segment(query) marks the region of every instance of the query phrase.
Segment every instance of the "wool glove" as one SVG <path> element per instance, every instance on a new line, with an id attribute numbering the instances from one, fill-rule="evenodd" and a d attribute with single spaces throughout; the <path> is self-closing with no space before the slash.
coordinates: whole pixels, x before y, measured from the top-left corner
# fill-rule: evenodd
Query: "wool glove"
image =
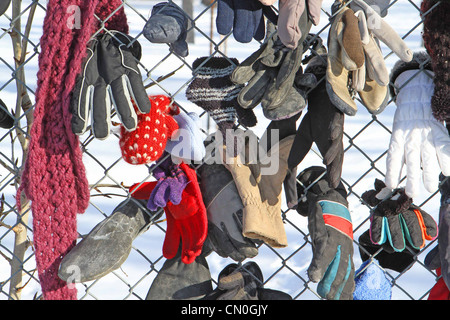
<path id="1" fill-rule="evenodd" d="M 115 31 L 100 35 L 88 43 L 87 56 L 83 62 L 82 71 L 78 76 L 73 92 L 71 103 L 72 121 L 72 131 L 79 136 L 86 131 L 88 126 L 88 118 L 92 116 L 92 131 L 96 139 L 106 139 L 109 135 L 111 125 L 110 121 L 112 104 L 113 104 L 122 124 L 129 131 L 135 130 L 137 126 L 137 116 L 130 97 L 134 100 L 140 113 L 146 114 L 151 110 L 151 104 L 145 90 L 137 62 L 141 57 L 141 45 L 131 37 L 120 32 Z"/>
<path id="2" fill-rule="evenodd" d="M 9 129 L 13 127 L 14 123 L 14 119 L 10 114 L 7 109 L 7 108 L 3 101 L 0 98 L 0 127 L 5 129 Z"/>
<path id="3" fill-rule="evenodd" d="M 194 77 L 193 81 L 188 86 L 185 93 L 188 100 L 194 103 L 207 112 L 217 124 L 220 131 L 225 136 L 226 130 L 233 128 L 237 118 L 240 122 L 243 126 L 255 126 L 257 122 L 256 117 L 252 110 L 245 110 L 241 108 L 237 102 L 237 97 L 241 88 L 240 86 L 233 83 L 230 78 L 233 71 L 239 63 L 237 59 L 233 58 L 228 59 L 220 57 L 202 57 L 195 60 L 192 65 Z"/>
<path id="4" fill-rule="evenodd" d="M 292 297 L 285 293 L 277 290 L 268 289 L 264 288 L 264 280 L 262 272 L 259 266 L 255 262 L 251 261 L 241 266 L 234 264 L 227 265 L 220 273 L 218 277 L 218 285 L 216 289 L 206 296 L 204 300 L 292 300 Z"/>
<path id="5" fill-rule="evenodd" d="M 265 31 L 265 26 L 264 15 L 275 25 L 277 22 L 277 16 L 270 6 L 267 6 L 256 0 L 219 0 L 217 4 L 217 8 L 216 27 L 219 34 L 224 35 L 228 35 L 232 30 L 235 40 L 241 43 L 250 43 L 254 37 L 254 39 L 260 41 L 264 39 Z"/>
<path id="6" fill-rule="evenodd" d="M 134 107 L 137 114 L 137 128 L 133 131 L 129 131 L 122 125 L 120 125 L 120 135 L 119 142 L 122 158 L 128 163 L 134 165 L 148 164 L 160 158 L 164 151 L 167 143 L 179 127 L 177 122 L 172 115 L 175 115 L 180 112 L 178 106 L 172 103 L 170 98 L 164 95 L 149 96 L 152 107 L 148 114 L 144 114 L 140 113 L 133 100 Z"/>
<path id="7" fill-rule="evenodd" d="M 367 191 L 362 195 L 362 199 L 369 205 L 374 208 L 370 217 L 370 237 L 372 242 L 379 245 L 383 245 L 384 250 L 388 252 L 401 252 L 405 249 L 407 245 L 414 249 L 419 250 L 425 246 L 426 240 L 432 240 L 436 238 L 438 233 L 438 228 L 434 219 L 427 213 L 418 207 L 412 204 L 412 199 L 407 196 L 404 189 L 396 189 L 391 192 L 386 186 L 383 181 L 376 179 L 375 184 L 375 189 Z"/>
<path id="8" fill-rule="evenodd" d="M 405 190 L 407 195 L 412 198 L 417 197 L 420 192 L 420 175 L 426 191 L 434 192 L 438 186 L 438 182 L 440 171 L 446 176 L 450 176 L 450 137 L 444 124 L 438 121 L 433 117 L 430 103 L 433 92 L 433 72 L 424 70 L 420 73 L 418 64 L 425 63 L 427 57 L 420 53 L 415 53 L 413 65 L 409 67 L 401 62 L 394 65 L 392 77 L 394 96 L 397 108 L 395 112 L 391 137 L 386 162 L 387 167 L 385 180 L 386 186 L 392 189 L 397 188 L 402 177 L 402 168 L 406 166 L 406 183 Z M 404 71 L 397 72 L 397 68 Z"/>
<path id="9" fill-rule="evenodd" d="M 148 200 L 147 208 L 154 211 L 160 208 L 164 208 L 169 201 L 175 205 L 179 205 L 182 199 L 182 194 L 186 186 L 189 182 L 188 178 L 183 170 L 177 165 L 172 162 L 171 158 L 168 154 L 162 155 L 163 161 L 151 166 L 150 170 L 153 176 L 157 179 L 157 183 Z"/>
<path id="10" fill-rule="evenodd" d="M 335 189 L 330 188 L 325 175 L 327 169 L 320 167 L 309 167 L 299 174 L 297 178 L 299 182 L 298 190 L 301 201 L 296 210 L 302 215 L 308 217 L 308 226 L 312 243 L 313 257 L 308 270 L 308 275 L 311 281 L 318 282 L 317 292 L 321 297 L 331 300 L 351 300 L 354 288 L 354 275 L 355 271 L 353 261 L 353 227 L 346 197 L 346 190 L 342 183 Z"/>
<path id="11" fill-rule="evenodd" d="M 174 205 L 169 200 L 164 208 L 166 214 L 167 224 L 166 234 L 163 245 L 163 254 L 165 258 L 170 259 L 174 258 L 181 243 L 181 256 L 182 262 L 187 264 L 192 263 L 199 254 L 200 254 L 207 235 L 207 214 L 203 201 L 195 170 L 194 170 L 184 163 L 180 163 L 180 168 L 184 171 L 188 178 L 189 182 L 185 188 L 182 195 L 182 200 L 178 205 Z M 132 192 L 132 196 L 138 199 L 148 199 L 156 185 L 156 181 L 134 184 L 130 189 Z"/>
<path id="12" fill-rule="evenodd" d="M 234 260 L 240 262 L 247 258 L 254 258 L 258 253 L 256 242 L 242 235 L 242 226 L 243 204 L 232 177 L 229 171 L 221 164 L 209 164 L 203 163 L 198 170 L 200 176 L 199 180 L 204 202 L 207 210 L 208 226 L 208 237 L 210 247 L 220 256 L 225 258 L 229 257 Z"/>
<path id="13" fill-rule="evenodd" d="M 151 16 L 145 25 L 143 31 L 145 38 L 153 43 L 167 43 L 173 51 L 173 52 L 182 57 L 186 57 L 189 53 L 187 41 L 186 41 L 188 25 L 188 18 L 183 10 L 172 2 L 162 2 L 153 6 Z"/>
<path id="14" fill-rule="evenodd" d="M 387 278 L 384 270 L 379 266 L 371 261 L 365 261 L 355 273 L 355 289 L 353 295 L 353 300 L 391 300 L 392 294 L 392 286 L 390 282 Z"/>
<path id="15" fill-rule="evenodd" d="M 323 158 L 323 163 L 326 165 L 327 169 L 330 188 L 335 188 L 340 184 L 344 154 L 343 139 L 344 113 L 335 107 L 328 96 L 325 81 L 321 81 L 308 95 L 308 110 L 298 128 L 297 133 L 288 160 L 289 168 L 294 168 L 303 160 L 310 150 L 314 142 L 315 142 Z M 322 55 L 311 59 L 305 71 L 314 74 L 318 79 L 322 79 L 325 75 L 326 69 L 326 56 Z"/>
<path id="16" fill-rule="evenodd" d="M 278 120 L 290 117 L 298 113 L 304 108 L 306 103 L 304 94 L 297 89 L 293 87 L 296 77 L 302 77 L 301 58 L 305 49 L 304 41 L 308 35 L 312 23 L 306 11 L 299 17 L 298 25 L 302 32 L 302 36 L 299 40 L 298 45 L 295 49 L 290 49 L 283 45 L 277 33 L 273 33 L 261 47 L 241 63 L 233 72 L 231 79 L 234 83 L 245 86 L 240 92 L 238 98 L 238 102 L 243 108 L 250 109 L 256 107 L 260 102 L 263 109 L 264 115 L 271 120 Z"/>

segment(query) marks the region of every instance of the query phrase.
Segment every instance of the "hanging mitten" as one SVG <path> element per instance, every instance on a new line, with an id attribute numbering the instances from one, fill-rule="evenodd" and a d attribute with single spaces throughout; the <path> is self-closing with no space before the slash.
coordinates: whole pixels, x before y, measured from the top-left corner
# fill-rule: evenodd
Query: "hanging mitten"
<path id="1" fill-rule="evenodd" d="M 236 101 L 241 87 L 231 82 L 230 75 L 239 63 L 237 59 L 233 58 L 211 57 L 203 57 L 195 60 L 192 65 L 194 78 L 186 90 L 186 96 L 188 100 L 194 103 L 207 112 L 217 124 L 220 131 L 225 135 L 227 129 L 233 129 L 237 118 L 240 122 L 243 126 L 255 126 L 257 121 L 255 116 L 252 110 L 243 110 Z"/>
<path id="2" fill-rule="evenodd" d="M 189 182 L 188 178 L 185 173 L 180 167 L 179 165 L 173 163 L 171 157 L 167 154 L 163 154 L 162 160 L 151 166 L 150 170 L 152 174 L 157 181 L 157 183 L 149 197 L 147 205 L 147 208 L 154 211 L 160 208 L 164 208 L 169 201 L 175 205 L 179 205 L 182 199 L 182 194 L 186 186 Z"/>
<path id="3" fill-rule="evenodd" d="M 353 300 L 391 300 L 392 294 L 392 286 L 386 276 L 385 271 L 380 268 L 377 264 L 370 260 L 363 263 L 360 267 L 355 273 L 355 289 L 353 293 Z"/>
<path id="4" fill-rule="evenodd" d="M 266 5 L 257 0 L 218 0 L 217 7 L 216 27 L 219 34 L 224 35 L 228 35 L 232 30 L 235 40 L 241 43 L 250 43 L 254 37 L 254 39 L 260 41 L 264 39 L 265 31 L 265 16 L 275 25 L 277 22 L 277 16 L 270 6 Z"/>
<path id="5" fill-rule="evenodd" d="M 173 52 L 182 57 L 186 57 L 189 53 L 187 41 L 186 41 L 188 25 L 188 18 L 185 12 L 173 2 L 162 2 L 153 6 L 151 16 L 145 25 L 143 31 L 143 36 L 153 43 L 167 43 L 173 51 Z"/>
<path id="6" fill-rule="evenodd" d="M 71 283 L 75 282 L 78 283 L 96 280 L 119 268 L 129 256 L 134 239 L 147 230 L 155 220 L 161 216 L 162 212 L 149 212 L 145 207 L 145 201 L 131 198 L 120 203 L 109 216 L 99 223 L 73 248 L 64 256 L 59 267 L 58 276 L 63 280 Z"/>
<path id="7" fill-rule="evenodd" d="M 321 297 L 331 300 L 348 300 L 352 299 L 355 285 L 354 281 L 353 246 L 353 225 L 346 198 L 347 194 L 345 188 L 342 183 L 335 189 L 329 187 L 325 168 L 313 166 L 306 169 L 297 176 L 299 182 L 298 189 L 300 202 L 296 210 L 302 215 L 308 217 L 308 228 L 311 237 L 313 254 L 312 260 L 308 270 L 308 276 L 311 281 L 318 282 L 317 291 Z"/>
<path id="8" fill-rule="evenodd" d="M 412 199 L 407 196 L 404 189 L 396 189 L 391 192 L 385 185 L 383 181 L 375 179 L 375 189 L 364 192 L 362 198 L 367 204 L 374 208 L 370 216 L 370 237 L 372 242 L 379 245 L 383 245 L 384 250 L 388 252 L 401 252 L 405 249 L 407 245 L 414 249 L 419 250 L 424 247 L 427 240 L 432 240 L 436 238 L 438 233 L 438 228 L 434 219 L 427 213 L 418 207 L 412 204 Z"/>
<path id="9" fill-rule="evenodd" d="M 242 235 L 243 204 L 231 174 L 222 164 L 209 164 L 203 163 L 198 170 L 200 176 L 199 180 L 204 202 L 207 210 L 208 224 L 208 237 L 211 248 L 220 256 L 225 258 L 228 257 L 236 261 L 242 261 L 247 258 L 254 258 L 258 253 L 258 249 L 254 241 Z"/>
<path id="10" fill-rule="evenodd" d="M 429 293 L 428 300 L 450 300 L 450 291 L 444 280 L 441 276 L 441 271 L 439 267 L 436 271 L 438 277 L 440 277 L 437 281 L 436 283 L 431 289 Z"/>
<path id="11" fill-rule="evenodd" d="M 72 132 L 78 135 L 84 134 L 88 126 L 88 119 L 92 116 L 92 131 L 96 139 L 105 139 L 109 136 L 111 124 L 110 118 L 112 105 L 114 106 L 122 124 L 126 130 L 131 131 L 135 130 L 138 124 L 137 116 L 131 98 L 134 100 L 136 106 L 140 113 L 145 114 L 151 110 L 151 104 L 145 91 L 140 71 L 137 64 L 141 57 L 141 47 L 138 41 L 123 33 L 116 31 L 112 31 L 100 35 L 90 41 L 87 48 L 88 52 L 82 67 L 82 71 L 78 77 L 73 91 L 71 103 L 72 121 Z"/>
<path id="12" fill-rule="evenodd" d="M 393 189 L 397 188 L 402 178 L 402 169 L 406 166 L 406 183 L 405 190 L 407 195 L 412 198 L 417 197 L 420 193 L 420 179 L 427 191 L 433 192 L 437 189 L 441 172 L 446 176 L 450 176 L 450 138 L 447 130 L 443 123 L 438 121 L 433 117 L 430 103 L 434 88 L 433 81 L 433 73 L 430 69 L 429 56 L 424 52 L 416 52 L 410 64 L 399 60 L 394 66 L 391 73 L 391 92 L 397 106 L 394 117 L 391 137 L 386 160 L 386 173 L 385 182 L 387 187 Z"/>
<path id="13" fill-rule="evenodd" d="M 200 254 L 192 263 L 188 264 L 183 263 L 181 259 L 181 251 L 180 249 L 174 258 L 166 260 L 153 281 L 145 299 L 148 300 L 201 300 L 208 294 L 213 291 L 210 270 L 204 254 Z"/>
<path id="14" fill-rule="evenodd" d="M 203 133 L 199 124 L 200 118 L 195 112 L 191 112 L 187 113 L 182 110 L 181 109 L 179 114 L 172 116 L 178 125 L 178 128 L 167 141 L 165 149 L 172 156 L 181 159 L 185 162 L 194 161 L 201 161 L 205 156 L 206 152 L 203 140 Z"/>
<path id="15" fill-rule="evenodd" d="M 136 108 L 137 116 L 137 127 L 134 131 L 130 131 L 121 125 L 120 130 L 120 137 L 119 141 L 122 157 L 127 163 L 135 165 L 148 164 L 160 158 L 164 151 L 167 142 L 172 136 L 179 126 L 171 115 L 179 113 L 178 107 L 172 103 L 169 97 L 162 95 L 156 95 L 147 97 L 151 103 L 152 107 L 148 114 L 142 114 Z"/>
<path id="16" fill-rule="evenodd" d="M 0 98 L 0 127 L 5 129 L 9 129 L 13 127 L 14 123 L 14 119 L 12 115 L 8 112 L 7 108 L 3 101 Z"/>
<path id="17" fill-rule="evenodd" d="M 170 259 L 175 257 L 181 244 L 181 256 L 182 262 L 187 264 L 192 263 L 199 254 L 200 254 L 207 235 L 207 213 L 203 201 L 197 178 L 196 171 L 184 163 L 180 163 L 180 167 L 185 173 L 188 178 L 189 182 L 183 191 L 182 200 L 178 205 L 174 205 L 169 200 L 164 208 L 166 214 L 167 226 L 166 233 L 163 245 L 163 254 L 165 258 Z M 130 189 L 133 197 L 140 199 L 148 200 L 157 183 L 155 180 L 151 182 L 146 182 L 133 185 Z"/>
<path id="18" fill-rule="evenodd" d="M 344 113 L 337 108 L 331 101 L 327 93 L 325 81 L 320 81 L 318 85 L 308 93 L 308 110 L 298 128 L 296 136 L 288 160 L 289 168 L 295 168 L 306 156 L 315 142 L 323 158 L 323 162 L 327 168 L 330 188 L 334 188 L 338 186 L 341 180 L 341 175 L 344 156 L 343 137 L 344 117 Z M 325 55 L 312 57 L 305 71 L 314 74 L 317 79 L 323 79 L 326 73 L 327 65 L 327 59 Z"/>
<path id="19" fill-rule="evenodd" d="M 298 18 L 302 15 L 305 10 L 308 10 L 312 23 L 316 26 L 319 24 L 322 4 L 323 0 L 279 0 L 279 12 L 277 26 L 278 34 L 280 39 L 285 46 L 290 49 L 295 49 L 303 35 L 304 30 L 301 30 L 298 25 Z"/>
<path id="20" fill-rule="evenodd" d="M 264 281 L 263 274 L 259 266 L 255 262 L 251 261 L 241 266 L 234 264 L 227 265 L 219 274 L 217 288 L 205 297 L 204 300 L 292 300 L 291 296 L 281 291 L 264 288 Z"/>

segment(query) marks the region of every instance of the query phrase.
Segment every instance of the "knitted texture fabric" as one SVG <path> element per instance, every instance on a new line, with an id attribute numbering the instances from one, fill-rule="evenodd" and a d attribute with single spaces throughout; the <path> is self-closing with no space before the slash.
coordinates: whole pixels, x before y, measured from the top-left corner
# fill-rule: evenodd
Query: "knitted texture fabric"
<path id="1" fill-rule="evenodd" d="M 123 125 L 121 125 L 121 133 L 119 143 L 123 159 L 128 163 L 135 165 L 150 163 L 160 158 L 164 151 L 168 140 L 178 128 L 178 124 L 171 114 L 179 114 L 179 109 L 177 105 L 172 104 L 169 97 L 162 95 L 149 96 L 152 106 L 149 114 L 140 114 L 136 106 L 135 107 L 138 117 L 138 124 L 136 129 L 132 131 L 127 131 Z"/>
<path id="2" fill-rule="evenodd" d="M 428 0 L 423 0 L 421 6 L 421 11 L 423 18 L 424 25 L 423 34 L 424 45 L 431 58 L 433 70 L 435 74 L 434 81 L 435 88 L 432 98 L 431 105 L 434 117 L 439 121 L 450 121 L 450 97 L 449 93 L 450 87 L 450 29 L 448 25 L 450 18 L 450 2 L 446 1 Z"/>
<path id="3" fill-rule="evenodd" d="M 128 26 L 123 8 L 117 9 L 123 2 L 119 0 L 49 0 L 43 25 L 43 34 L 40 40 L 39 69 L 37 76 L 36 100 L 29 148 L 16 198 L 18 210 L 22 207 L 22 192 L 30 200 L 33 220 L 33 240 L 37 269 L 43 296 L 47 300 L 72 300 L 77 298 L 76 288 L 59 279 L 57 275 L 59 264 L 65 254 L 75 245 L 77 236 L 77 213 L 83 213 L 89 205 L 90 191 L 78 138 L 72 133 L 71 122 L 70 101 L 76 78 L 81 69 L 82 61 L 86 54 L 86 45 L 98 26 L 96 15 L 102 19 L 110 18 L 105 24 L 105 28 L 114 28 L 128 34 Z M 81 29 L 70 28 L 70 23 L 74 18 L 74 5 L 80 8 Z"/>

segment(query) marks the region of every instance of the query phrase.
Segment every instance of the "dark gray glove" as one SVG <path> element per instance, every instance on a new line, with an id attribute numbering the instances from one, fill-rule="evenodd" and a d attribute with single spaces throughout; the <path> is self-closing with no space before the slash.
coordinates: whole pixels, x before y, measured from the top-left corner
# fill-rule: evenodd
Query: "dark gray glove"
<path id="1" fill-rule="evenodd" d="M 349 300 L 353 298 L 353 292 L 355 285 L 354 280 L 353 245 L 353 227 L 346 197 L 346 190 L 342 183 L 335 189 L 330 188 L 325 176 L 326 172 L 325 168 L 313 166 L 306 169 L 297 176 L 299 197 L 301 199 L 305 196 L 304 201 L 300 199 L 297 209 L 300 214 L 308 217 L 308 227 L 312 243 L 313 257 L 308 270 L 308 275 L 311 281 L 318 282 L 317 291 L 321 297 L 332 300 Z"/>
<path id="2" fill-rule="evenodd" d="M 90 41 L 87 49 L 88 53 L 83 65 L 81 73 L 78 75 L 71 102 L 72 122 L 72 131 L 79 135 L 84 133 L 88 126 L 88 118 L 92 117 L 92 132 L 97 139 L 104 139 L 109 136 L 110 126 L 111 107 L 114 106 L 123 126 L 130 131 L 134 130 L 137 126 L 137 115 L 130 97 L 134 100 L 134 104 L 140 112 L 145 114 L 150 111 L 151 104 L 145 90 L 140 72 L 137 63 L 141 56 L 141 45 L 131 37 L 116 31 L 109 33 L 105 33 Z"/>
<path id="3" fill-rule="evenodd" d="M 305 71 L 314 74 L 319 82 L 317 86 L 308 93 L 308 110 L 299 127 L 288 160 L 289 169 L 298 166 L 309 152 L 313 144 L 316 144 L 323 158 L 323 162 L 327 168 L 330 188 L 335 188 L 340 184 L 344 155 L 343 138 L 344 116 L 343 112 L 336 108 L 329 99 L 324 78 L 326 70 L 326 56 L 320 55 L 311 59 Z"/>
<path id="4" fill-rule="evenodd" d="M 10 113 L 8 111 L 6 106 L 2 100 L 0 98 L 0 127 L 5 129 L 9 129 L 13 127 L 14 123 L 14 119 Z"/>
<path id="5" fill-rule="evenodd" d="M 181 57 L 185 57 L 189 54 L 187 41 L 186 41 L 188 25 L 188 18 L 183 10 L 175 4 L 171 2 L 162 2 L 155 5 L 152 9 L 151 16 L 145 25 L 143 31 L 145 38 L 153 43 L 167 43 L 174 52 Z"/>
<path id="6" fill-rule="evenodd" d="M 255 241 L 245 237 L 242 234 L 242 214 L 243 204 L 230 172 L 221 164 L 208 164 L 204 163 L 199 167 L 198 172 L 200 175 L 200 186 L 207 211 L 208 223 L 208 243 L 212 250 L 222 257 L 229 257 L 236 261 L 242 261 L 247 258 L 255 257 L 258 253 L 258 249 Z"/>

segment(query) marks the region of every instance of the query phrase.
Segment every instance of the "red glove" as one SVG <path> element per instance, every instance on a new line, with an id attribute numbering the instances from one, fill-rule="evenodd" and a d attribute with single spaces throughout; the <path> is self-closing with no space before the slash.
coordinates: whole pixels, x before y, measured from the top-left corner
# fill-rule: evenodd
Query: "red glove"
<path id="1" fill-rule="evenodd" d="M 184 190 L 180 204 L 176 205 L 169 201 L 164 209 L 166 214 L 167 224 L 167 228 L 163 246 L 163 254 L 165 258 L 170 259 L 174 258 L 178 251 L 180 243 L 182 241 L 182 262 L 186 264 L 192 263 L 201 252 L 205 240 L 207 235 L 207 215 L 205 206 L 202 197 L 195 170 L 181 162 L 180 167 L 186 174 L 190 181 Z M 145 182 L 140 185 L 135 183 L 130 189 L 133 198 L 147 200 L 156 185 L 156 181 L 151 182 Z"/>

